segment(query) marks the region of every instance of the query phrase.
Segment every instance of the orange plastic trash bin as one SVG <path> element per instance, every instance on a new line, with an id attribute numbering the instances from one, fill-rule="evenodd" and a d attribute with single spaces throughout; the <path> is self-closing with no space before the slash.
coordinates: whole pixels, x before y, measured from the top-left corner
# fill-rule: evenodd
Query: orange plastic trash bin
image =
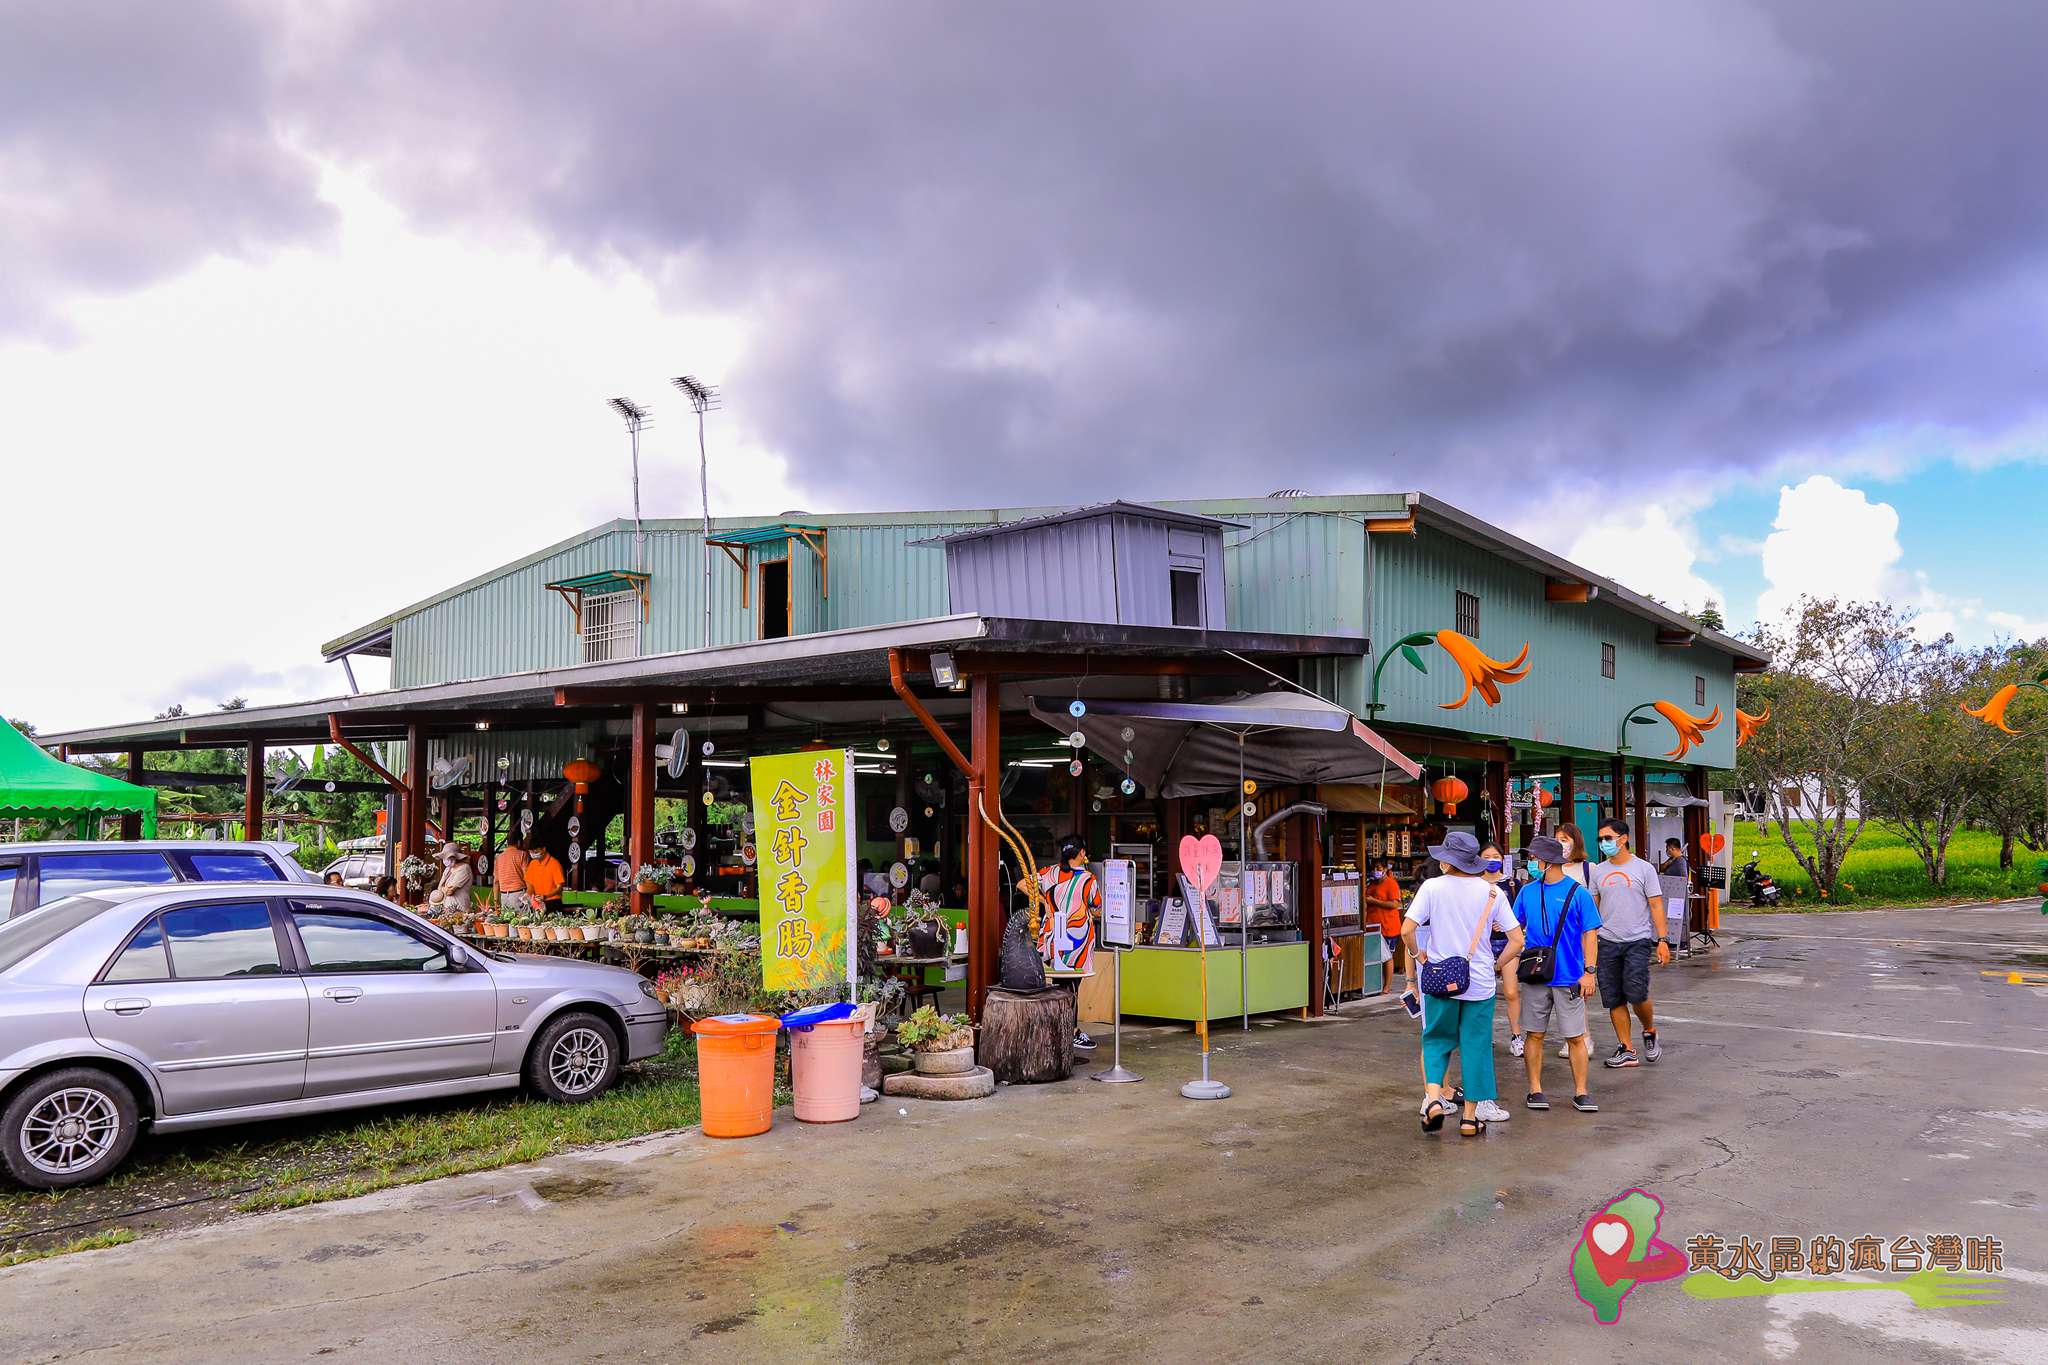
<path id="1" fill-rule="evenodd" d="M 730 1014 L 698 1020 L 691 1027 L 697 1039 L 702 1128 L 706 1136 L 717 1138 L 749 1137 L 768 1131 L 772 1125 L 775 1039 L 781 1023 L 773 1017 L 749 1014 Z"/>
<path id="2" fill-rule="evenodd" d="M 791 1051 L 795 1117 L 802 1122 L 821 1123 L 843 1122 L 859 1117 L 865 1025 L 862 1020 L 851 1018 L 813 1024 L 791 1031 Z"/>

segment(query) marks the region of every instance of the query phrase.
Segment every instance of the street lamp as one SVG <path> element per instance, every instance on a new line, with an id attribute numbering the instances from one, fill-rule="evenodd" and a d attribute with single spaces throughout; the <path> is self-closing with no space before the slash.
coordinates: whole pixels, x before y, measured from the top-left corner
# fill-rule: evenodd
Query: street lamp
<path id="1" fill-rule="evenodd" d="M 649 410 L 626 397 L 616 397 L 608 400 L 608 404 L 626 423 L 631 444 L 633 516 L 635 527 L 635 572 L 645 572 L 644 535 L 641 520 L 639 468 L 639 436 L 649 417 Z"/>
<path id="2" fill-rule="evenodd" d="M 708 458 L 705 450 L 704 413 L 721 405 L 717 386 L 708 385 L 688 374 L 673 378 L 671 383 L 688 397 L 698 417 L 700 456 L 700 495 L 702 500 L 704 593 L 704 647 L 712 645 L 712 563 L 711 524 L 708 502 Z"/>

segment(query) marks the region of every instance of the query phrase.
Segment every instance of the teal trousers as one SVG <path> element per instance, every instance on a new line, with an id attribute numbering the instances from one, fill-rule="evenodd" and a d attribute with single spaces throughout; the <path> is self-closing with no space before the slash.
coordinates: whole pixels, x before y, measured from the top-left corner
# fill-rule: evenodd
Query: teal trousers
<path id="1" fill-rule="evenodd" d="M 1467 1099 L 1475 1103 L 1498 1098 L 1493 1059 L 1493 1024 L 1496 1006 L 1496 997 L 1473 1001 L 1423 996 L 1424 1019 L 1423 1048 L 1426 1081 L 1441 1086 L 1453 1050 L 1461 1056 L 1462 1084 Z"/>

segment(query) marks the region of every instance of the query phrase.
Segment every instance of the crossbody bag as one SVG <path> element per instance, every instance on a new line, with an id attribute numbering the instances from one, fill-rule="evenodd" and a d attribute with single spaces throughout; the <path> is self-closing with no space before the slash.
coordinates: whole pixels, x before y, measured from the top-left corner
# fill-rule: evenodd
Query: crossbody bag
<path id="1" fill-rule="evenodd" d="M 1567 877 L 1560 880 L 1567 886 L 1564 904 L 1546 937 L 1549 941 L 1541 945 L 1525 945 L 1517 967 L 1517 978 L 1521 983 L 1536 986 L 1551 985 L 1556 966 L 1557 939 L 1572 908 L 1574 895 L 1583 890 L 1577 882 Z M 1539 883 L 1539 906 L 1547 911 L 1547 896 L 1543 884 Z"/>
<path id="2" fill-rule="evenodd" d="M 1497 887 L 1490 887 L 1484 912 L 1474 932 L 1466 955 L 1431 959 L 1423 963 L 1418 974 L 1419 985 L 1423 993 L 1438 998 L 1456 998 L 1470 986 L 1470 957 L 1475 954 L 1493 918 L 1493 906 L 1499 894 Z"/>

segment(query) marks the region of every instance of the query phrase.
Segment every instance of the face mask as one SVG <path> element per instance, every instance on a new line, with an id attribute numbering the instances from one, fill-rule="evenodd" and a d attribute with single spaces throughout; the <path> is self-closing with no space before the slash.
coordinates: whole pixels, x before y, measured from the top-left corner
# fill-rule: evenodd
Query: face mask
<path id="1" fill-rule="evenodd" d="M 1609 857 L 1613 856 L 1619 849 L 1619 842 L 1612 838 L 1602 838 L 1599 843 L 1600 852 Z"/>
<path id="2" fill-rule="evenodd" d="M 1538 860 L 1530 859 L 1527 863 L 1527 867 L 1528 875 L 1532 878 L 1542 877 L 1543 871 L 1542 865 Z"/>
<path id="3" fill-rule="evenodd" d="M 1498 876 L 1504 872 L 1504 864 L 1503 860 L 1496 858 L 1485 860 L 1484 867 L 1487 874 Z"/>

